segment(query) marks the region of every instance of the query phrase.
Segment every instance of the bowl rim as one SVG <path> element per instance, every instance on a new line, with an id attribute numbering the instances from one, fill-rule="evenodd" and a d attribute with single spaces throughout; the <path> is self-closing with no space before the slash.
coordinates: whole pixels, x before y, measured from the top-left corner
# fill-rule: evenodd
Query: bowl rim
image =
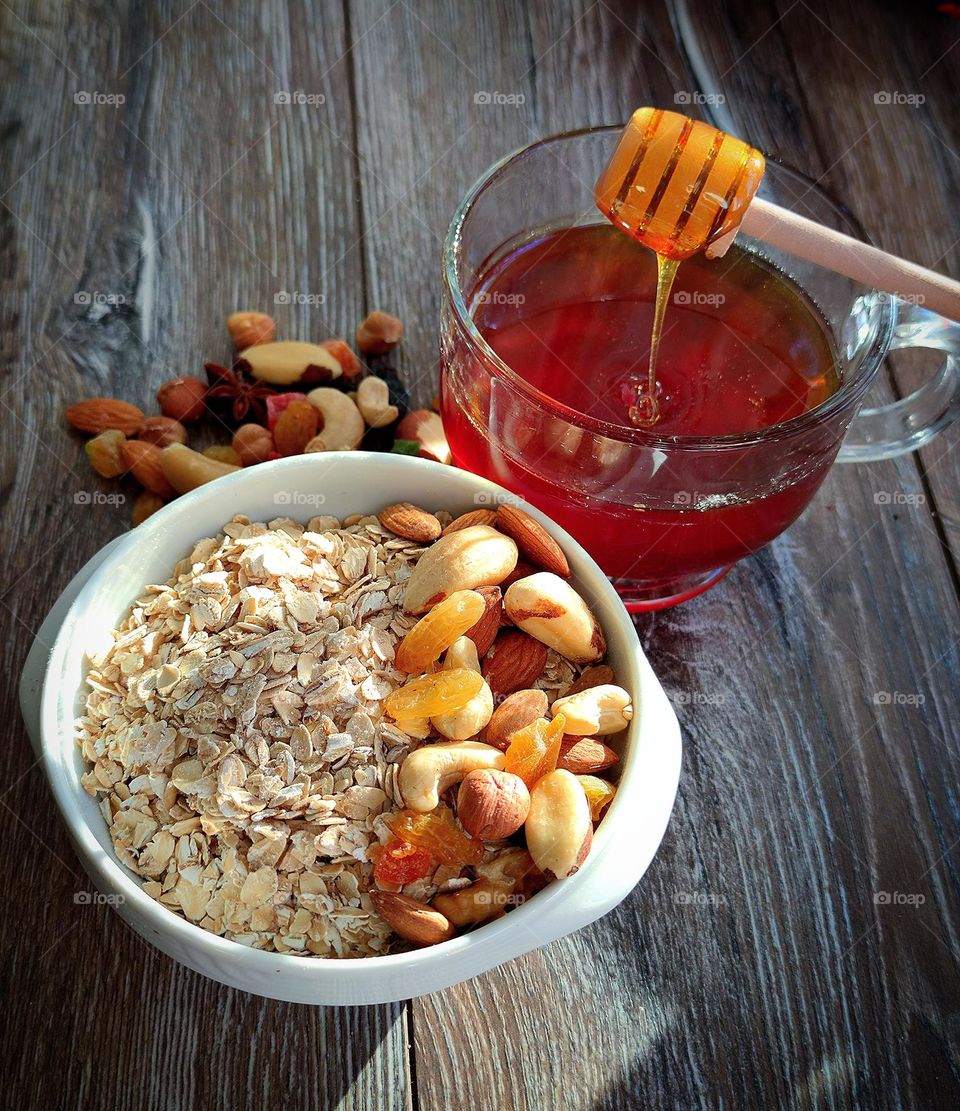
<path id="1" fill-rule="evenodd" d="M 458 475 L 466 493 L 488 492 L 493 498 L 508 498 L 548 527 L 574 563 L 584 566 L 590 580 L 584 583 L 582 571 L 573 576 L 590 591 L 594 605 L 604 610 L 602 621 L 608 634 L 611 619 L 628 629 L 630 684 L 636 698 L 644 685 L 644 672 L 657 683 L 628 614 L 610 582 L 582 546 L 540 510 L 485 478 L 438 463 L 401 455 L 355 451 L 285 458 L 229 475 L 191 491 L 157 512 L 116 544 L 77 593 L 54 640 L 44 675 L 40 704 L 39 744 L 44 771 L 82 863 L 96 874 L 91 877 L 118 892 L 154 932 L 174 937 L 184 949 L 200 947 L 212 954 L 242 960 L 248 969 L 274 975 L 293 970 L 317 981 L 345 975 L 371 977 L 394 972 L 413 972 L 442 958 L 456 958 L 473 949 L 502 950 L 504 940 L 525 927 L 536 936 L 536 921 L 587 886 L 592 870 L 589 866 L 614 848 L 611 817 L 618 813 L 619 791 L 597 829 L 587 866 L 561 883 L 553 883 L 507 915 L 437 945 L 409 951 L 373 956 L 317 959 L 255 948 L 206 930 L 144 893 L 141 879 L 104 848 L 80 806 L 81 784 L 68 776 L 77 752 L 72 733 L 68 742 L 47 741 L 57 734 L 61 708 L 69 698 L 68 720 L 76 720 L 76 702 L 84 686 L 67 691 L 60 682 L 63 660 L 78 624 L 76 619 L 131 550 L 156 541 L 190 508 L 208 502 L 214 506 L 220 491 L 325 463 L 366 468 L 385 459 L 411 473 L 411 486 L 432 470 Z M 640 777 L 641 746 L 636 744 L 639 714 L 626 733 L 620 782 Z M 666 819 L 643 870 L 657 852 L 674 805 L 679 772 L 680 742 L 677 730 L 676 775 L 668 770 Z M 183 535 L 183 548 L 195 540 Z"/>

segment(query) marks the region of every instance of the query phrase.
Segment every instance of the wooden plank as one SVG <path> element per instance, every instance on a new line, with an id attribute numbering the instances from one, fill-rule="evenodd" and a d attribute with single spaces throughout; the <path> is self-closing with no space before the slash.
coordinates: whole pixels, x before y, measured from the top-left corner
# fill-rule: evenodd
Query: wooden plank
<path id="1" fill-rule="evenodd" d="M 418 1102 L 430 1107 L 924 1105 L 936 1085 L 947 1103 L 956 1091 L 948 1022 L 959 993 L 953 961 L 958 903 L 952 869 L 959 835 L 943 750 L 955 746 L 956 594 L 923 504 L 878 509 L 877 492 L 922 490 L 916 466 L 909 460 L 860 471 L 836 470 L 806 516 L 774 547 L 734 570 L 723 587 L 679 610 L 638 620 L 639 635 L 676 702 L 688 745 L 676 816 L 650 873 L 622 907 L 594 926 L 485 976 L 413 1004 Z M 519 12 L 436 4 L 388 11 L 360 3 L 352 7 L 356 29 L 369 32 L 356 51 L 361 155 L 388 165 L 424 230 L 399 219 L 378 231 L 370 288 L 396 289 L 411 330 L 432 337 L 436 303 L 435 252 L 447 216 L 479 167 L 512 148 L 522 125 L 510 114 L 498 119 L 492 136 L 475 123 L 469 94 L 476 85 L 524 93 L 523 124 L 541 133 L 623 117 L 637 103 L 671 101 L 670 89 L 688 86 L 662 17 L 627 15 L 625 6 L 537 6 L 525 32 Z M 364 209 L 372 223 L 391 206 L 390 190 L 365 178 Z M 751 53 L 742 81 L 770 73 L 765 38 Z M 799 107 L 793 121 L 797 136 L 820 135 L 825 123 Z M 731 19 L 747 25 L 769 9 L 739 4 Z M 750 87 L 760 112 L 780 110 L 768 87 L 762 96 Z M 430 103 L 443 89 L 447 111 L 438 119 Z M 454 56 L 463 42 L 474 45 L 466 67 Z M 436 159 L 443 170 L 416 181 Z M 498 22 L 495 51 L 488 20 Z"/>
<path id="2" fill-rule="evenodd" d="M 351 333 L 363 312 L 364 290 L 354 169 L 331 135 L 353 126 L 347 31 L 341 6 L 317 3 L 292 9 L 179 4 L 129 5 L 109 17 L 77 4 L 3 9 L 7 99 L 3 144 L 3 350 L 0 454 L 4 494 L 2 619 L 10 674 L 17 675 L 36 625 L 83 560 L 128 525 L 132 488 L 98 483 L 89 475 L 80 440 L 64 429 L 61 410 L 82 396 L 112 393 L 151 408 L 156 387 L 173 374 L 201 372 L 203 359 L 228 357 L 224 317 L 235 308 L 263 308 L 276 314 L 282 334 L 312 338 Z M 280 1004 L 224 988 L 171 962 L 141 942 L 107 908 L 74 903 L 75 893 L 89 891 L 23 734 L 11 681 L 2 708 L 11 733 L 3 747 L 0 822 L 5 845 L 0 871 L 11 910 L 2 927 L 4 991 L 12 1009 L 0 1033 L 6 1087 L 23 1106 L 182 1107 L 333 1106 L 347 1108 L 405 1108 L 410 1088 L 402 1006 L 326 1009 Z M 74 103 L 74 92 L 125 96 L 121 105 Z M 75 500 L 76 494 L 121 490 L 128 504 Z M 299 92 L 325 102 L 276 104 L 274 94 Z M 275 307 L 276 293 L 303 294 Z"/>

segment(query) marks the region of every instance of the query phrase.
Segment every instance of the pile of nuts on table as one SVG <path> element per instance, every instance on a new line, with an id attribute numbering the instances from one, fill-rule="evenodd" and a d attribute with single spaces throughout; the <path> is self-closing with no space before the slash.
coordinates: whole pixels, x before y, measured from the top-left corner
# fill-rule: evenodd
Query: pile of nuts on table
<path id="1" fill-rule="evenodd" d="M 227 329 L 237 355 L 231 367 L 205 363 L 206 381 L 190 376 L 178 377 L 162 384 L 156 395 L 161 414 L 148 417 L 140 408 L 121 399 L 98 397 L 77 402 L 65 411 L 65 419 L 75 429 L 92 437 L 84 447 L 92 468 L 104 478 L 132 477 L 142 488 L 133 505 L 132 524 L 139 524 L 176 496 L 240 468 L 300 453 L 351 450 L 364 446 L 450 463 L 451 458 L 438 411 L 423 409 L 402 413 L 391 400 L 390 383 L 370 370 L 344 339 L 332 339 L 317 343 L 275 340 L 276 326 L 272 317 L 256 312 L 236 312 L 227 319 Z M 374 365 L 399 343 L 403 334 L 402 321 L 386 312 L 372 311 L 358 327 L 355 342 L 360 355 Z M 205 417 L 217 434 L 229 433 L 229 440 L 197 451 L 187 446 L 190 427 Z"/>
<path id="2" fill-rule="evenodd" d="M 590 851 L 594 826 L 616 793 L 606 774 L 619 762 L 616 739 L 634 715 L 631 697 L 604 662 L 605 638 L 594 612 L 570 583 L 567 559 L 547 530 L 515 505 L 477 509 L 457 518 L 404 503 L 389 506 L 377 516 L 255 523 L 236 517 L 218 536 L 198 543 L 165 584 L 147 587 L 119 627 L 90 649 L 89 694 L 76 736 L 87 763 L 83 786 L 98 799 L 119 859 L 142 877 L 145 893 L 204 928 L 252 947 L 306 956 L 374 956 L 408 945 L 430 945 L 501 916 L 548 883 L 574 874 Z"/>

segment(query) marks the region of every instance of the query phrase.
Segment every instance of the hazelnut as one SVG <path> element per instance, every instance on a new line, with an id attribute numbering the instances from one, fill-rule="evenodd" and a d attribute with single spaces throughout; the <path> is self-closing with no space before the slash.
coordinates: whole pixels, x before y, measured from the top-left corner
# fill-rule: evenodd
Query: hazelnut
<path id="1" fill-rule="evenodd" d="M 157 392 L 157 400 L 164 415 L 176 421 L 187 423 L 200 419 L 205 410 L 205 397 L 208 387 L 199 379 L 187 376 L 175 378 L 163 384 Z"/>
<path id="2" fill-rule="evenodd" d="M 143 441 L 159 447 L 164 447 L 171 443 L 187 443 L 187 431 L 183 424 L 178 421 L 165 416 L 153 416 L 146 419 L 137 433 L 137 438 Z"/>
<path id="3" fill-rule="evenodd" d="M 404 331 L 403 323 L 396 317 L 376 309 L 367 316 L 358 328 L 356 336 L 357 347 L 362 353 L 383 354 L 399 343 Z"/>
<path id="4" fill-rule="evenodd" d="M 226 321 L 227 328 L 234 346 L 236 350 L 241 351 L 252 346 L 273 341 L 276 329 L 275 322 L 270 316 L 262 313 L 241 311 L 231 314 Z"/>
<path id="5" fill-rule="evenodd" d="M 249 423 L 241 426 L 234 435 L 232 443 L 233 451 L 238 455 L 241 466 L 247 466 L 266 461 L 274 450 L 273 438 L 268 429 L 253 423 Z"/>
<path id="6" fill-rule="evenodd" d="M 526 820 L 530 805 L 530 794 L 522 778 L 509 772 L 489 768 L 472 771 L 462 780 L 457 797 L 457 814 L 462 826 L 471 836 L 484 841 L 500 840 L 515 833 Z"/>

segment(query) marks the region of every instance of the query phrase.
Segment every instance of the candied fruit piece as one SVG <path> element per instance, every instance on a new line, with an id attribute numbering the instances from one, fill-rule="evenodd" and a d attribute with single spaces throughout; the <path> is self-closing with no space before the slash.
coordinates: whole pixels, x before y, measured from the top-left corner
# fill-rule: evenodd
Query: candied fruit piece
<path id="1" fill-rule="evenodd" d="M 395 656 L 395 664 L 398 669 L 409 674 L 420 674 L 436 662 L 444 651 L 476 624 L 487 608 L 482 594 L 472 590 L 461 590 L 453 593 L 433 608 L 412 627 L 398 647 Z"/>
<path id="2" fill-rule="evenodd" d="M 604 810 L 612 800 L 616 793 L 616 788 L 611 784 L 596 776 L 584 774 L 576 777 L 580 783 L 590 805 L 592 819 L 595 824 L 600 821 Z"/>
<path id="3" fill-rule="evenodd" d="M 385 701 L 384 708 L 388 714 L 398 720 L 413 718 L 429 718 L 460 709 L 479 693 L 483 686 L 484 680 L 480 674 L 468 669 L 457 668 L 419 677 L 392 692 Z"/>
<path id="4" fill-rule="evenodd" d="M 405 809 L 389 822 L 392 831 L 395 836 L 427 852 L 439 863 L 449 865 L 478 864 L 484 856 L 482 843 L 469 837 L 457 826 L 449 809 L 445 807 L 439 807 L 432 812 L 420 813 Z"/>
<path id="5" fill-rule="evenodd" d="M 551 721 L 541 718 L 512 734 L 505 756 L 504 770 L 519 776 L 530 789 L 543 776 L 555 770 L 564 734 L 565 718 L 560 712 Z"/>
<path id="6" fill-rule="evenodd" d="M 376 855 L 374 873 L 375 879 L 379 882 L 395 886 L 402 886 L 429 875 L 435 865 L 434 858 L 425 850 L 398 838 L 394 838 L 385 846 L 374 846 L 380 850 L 375 855 L 371 849 L 371 856 Z"/>

